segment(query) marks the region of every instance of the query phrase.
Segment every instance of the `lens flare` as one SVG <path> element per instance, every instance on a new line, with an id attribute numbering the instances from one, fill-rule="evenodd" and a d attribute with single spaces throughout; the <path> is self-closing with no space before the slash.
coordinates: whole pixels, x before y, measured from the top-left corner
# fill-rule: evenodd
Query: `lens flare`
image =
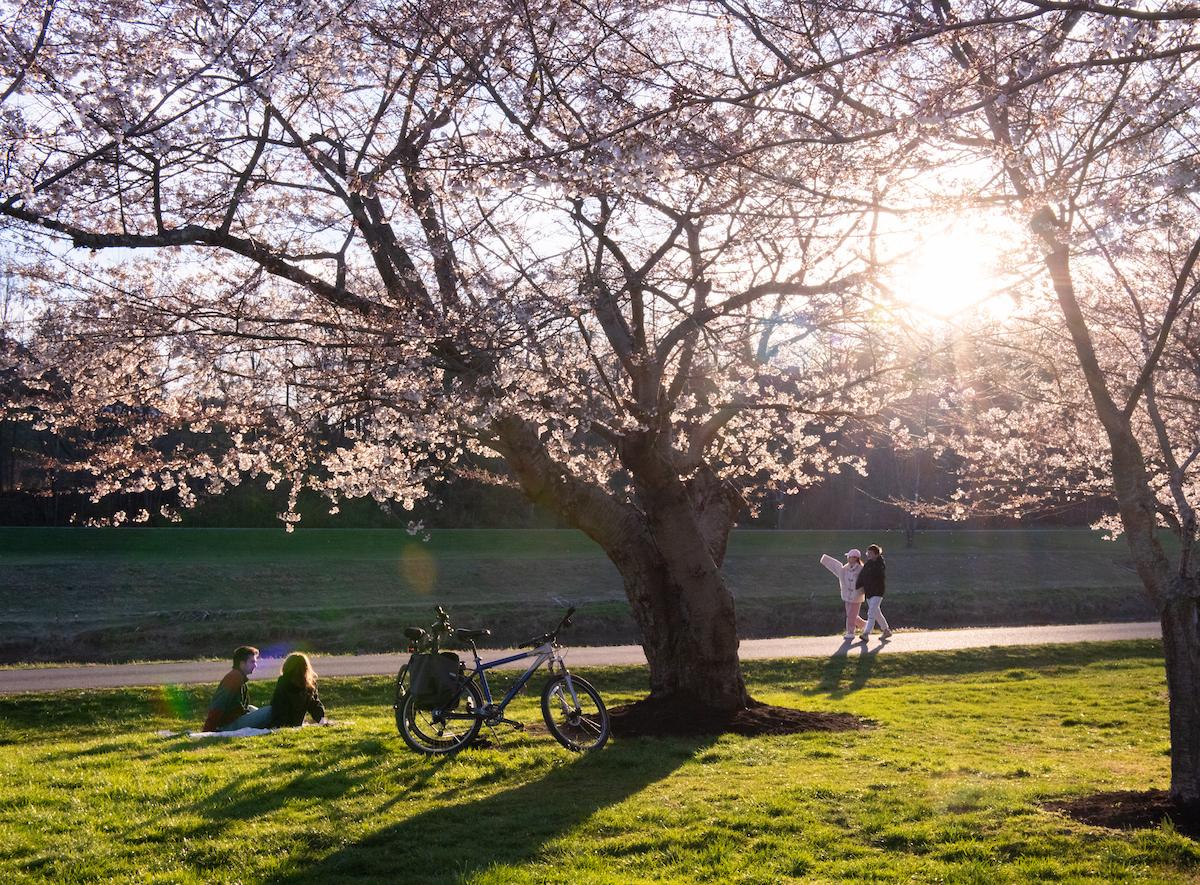
<path id="1" fill-rule="evenodd" d="M 161 717 L 182 720 L 189 720 L 197 717 L 198 713 L 191 694 L 181 686 L 173 684 L 163 684 L 154 690 L 151 697 L 151 703 L 155 714 Z"/>
<path id="2" fill-rule="evenodd" d="M 433 556 L 425 547 L 410 543 L 402 548 L 398 564 L 401 575 L 410 590 L 419 595 L 428 596 L 433 592 L 436 583 L 437 571 L 437 563 Z"/>
<path id="3" fill-rule="evenodd" d="M 271 660 L 271 661 L 280 660 L 286 657 L 291 651 L 296 650 L 291 643 L 274 643 L 263 647 L 260 651 L 260 661 Z"/>

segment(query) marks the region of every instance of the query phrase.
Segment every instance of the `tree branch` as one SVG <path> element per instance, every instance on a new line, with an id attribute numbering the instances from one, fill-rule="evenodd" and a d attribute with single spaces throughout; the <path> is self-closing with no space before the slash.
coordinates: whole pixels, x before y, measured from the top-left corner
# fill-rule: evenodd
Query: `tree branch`
<path id="1" fill-rule="evenodd" d="M 250 260 L 271 274 L 297 284 L 334 305 L 368 317 L 392 312 L 389 308 L 340 287 L 332 285 L 318 277 L 288 263 L 266 245 L 253 239 L 237 237 L 219 230 L 196 225 L 189 225 L 152 234 L 103 234 L 90 231 L 13 206 L 2 206 L 0 213 L 20 221 L 66 236 L 75 247 L 97 250 L 112 248 L 154 248 L 170 246 L 200 246 L 220 248 Z"/>

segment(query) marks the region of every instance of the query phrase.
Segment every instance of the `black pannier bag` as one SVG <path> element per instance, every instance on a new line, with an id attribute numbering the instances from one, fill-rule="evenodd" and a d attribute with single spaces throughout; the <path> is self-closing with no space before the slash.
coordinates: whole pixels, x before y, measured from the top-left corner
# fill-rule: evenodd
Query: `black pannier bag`
<path id="1" fill-rule="evenodd" d="M 410 692 L 418 709 L 429 710 L 450 708 L 455 702 L 460 691 L 459 675 L 461 666 L 458 656 L 452 652 L 444 652 L 437 654 L 418 653 L 411 656 L 409 663 Z"/>

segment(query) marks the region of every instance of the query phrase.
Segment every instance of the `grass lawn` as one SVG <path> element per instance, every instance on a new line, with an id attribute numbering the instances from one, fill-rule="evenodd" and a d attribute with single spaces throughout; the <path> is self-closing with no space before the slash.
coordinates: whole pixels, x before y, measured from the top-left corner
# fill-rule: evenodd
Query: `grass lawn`
<path id="1" fill-rule="evenodd" d="M 154 731 L 196 724 L 206 691 L 168 688 L 0 697 L 0 880 L 9 883 L 54 881 L 571 883 L 857 881 L 1030 882 L 1194 881 L 1200 869 L 1200 846 L 1166 826 L 1136 834 L 1087 826 L 1040 808 L 1040 802 L 1103 790 L 1165 788 L 1168 776 L 1165 688 L 1158 642 L 1118 643 L 748 663 L 745 670 L 754 695 L 776 704 L 855 713 L 877 723 L 865 732 L 758 738 L 615 739 L 599 754 L 574 758 L 545 735 L 502 733 L 499 745 L 432 762 L 405 750 L 391 720 L 386 679 L 328 680 L 321 685 L 332 714 L 353 724 L 232 741 L 156 737 Z M 602 669 L 587 673 L 613 703 L 637 697 L 645 674 L 637 670 Z M 534 723 L 536 698 L 523 697 L 517 718 Z"/>
<path id="2" fill-rule="evenodd" d="M 331 652 L 391 650 L 400 647 L 403 626 L 428 623 L 434 603 L 446 605 L 462 625 L 492 627 L 498 642 L 521 640 L 553 618 L 557 598 L 569 598 L 583 607 L 574 639 L 580 644 L 635 642 L 636 633 L 616 570 L 585 535 L 568 531 L 438 531 L 427 544 L 394 530 L 301 530 L 289 536 L 280 530 L 0 528 L 0 662 L 169 658 L 221 656 L 242 642 Z M 1089 531 L 922 532 L 913 549 L 905 549 L 902 533 L 796 532 L 734 532 L 724 570 L 737 601 L 740 633 L 746 637 L 834 633 L 844 618 L 834 580 L 817 562 L 820 552 L 841 553 L 851 545 L 884 544 L 889 565 L 889 617 L 906 628 L 1152 619 L 1123 543 L 1105 542 Z"/>

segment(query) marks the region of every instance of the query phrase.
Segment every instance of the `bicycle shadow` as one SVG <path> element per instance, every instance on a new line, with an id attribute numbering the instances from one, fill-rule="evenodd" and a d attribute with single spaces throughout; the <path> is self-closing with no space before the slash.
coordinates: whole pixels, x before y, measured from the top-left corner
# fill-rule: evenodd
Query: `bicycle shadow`
<path id="1" fill-rule="evenodd" d="M 855 656 L 850 653 L 856 646 L 854 642 L 846 640 L 834 655 L 829 658 L 822 669 L 821 676 L 816 686 L 805 691 L 806 695 L 824 694 L 833 699 L 840 699 L 864 687 L 869 680 L 876 658 L 883 645 L 878 644 L 871 648 L 861 647 L 860 653 Z M 852 674 L 843 685 L 843 680 L 851 666 L 854 661 Z"/>
<path id="2" fill-rule="evenodd" d="M 539 779 L 476 801 L 453 801 L 389 825 L 327 856 L 314 860 L 296 856 L 288 858 L 293 868 L 268 880 L 273 883 L 338 882 L 356 879 L 387 881 L 464 881 L 485 868 L 499 864 L 519 864 L 539 855 L 547 846 L 601 809 L 620 803 L 671 774 L 716 738 L 701 737 L 668 740 L 630 739 L 615 741 L 598 754 L 576 758 Z M 435 765 L 456 764 L 452 759 L 431 764 Z"/>

